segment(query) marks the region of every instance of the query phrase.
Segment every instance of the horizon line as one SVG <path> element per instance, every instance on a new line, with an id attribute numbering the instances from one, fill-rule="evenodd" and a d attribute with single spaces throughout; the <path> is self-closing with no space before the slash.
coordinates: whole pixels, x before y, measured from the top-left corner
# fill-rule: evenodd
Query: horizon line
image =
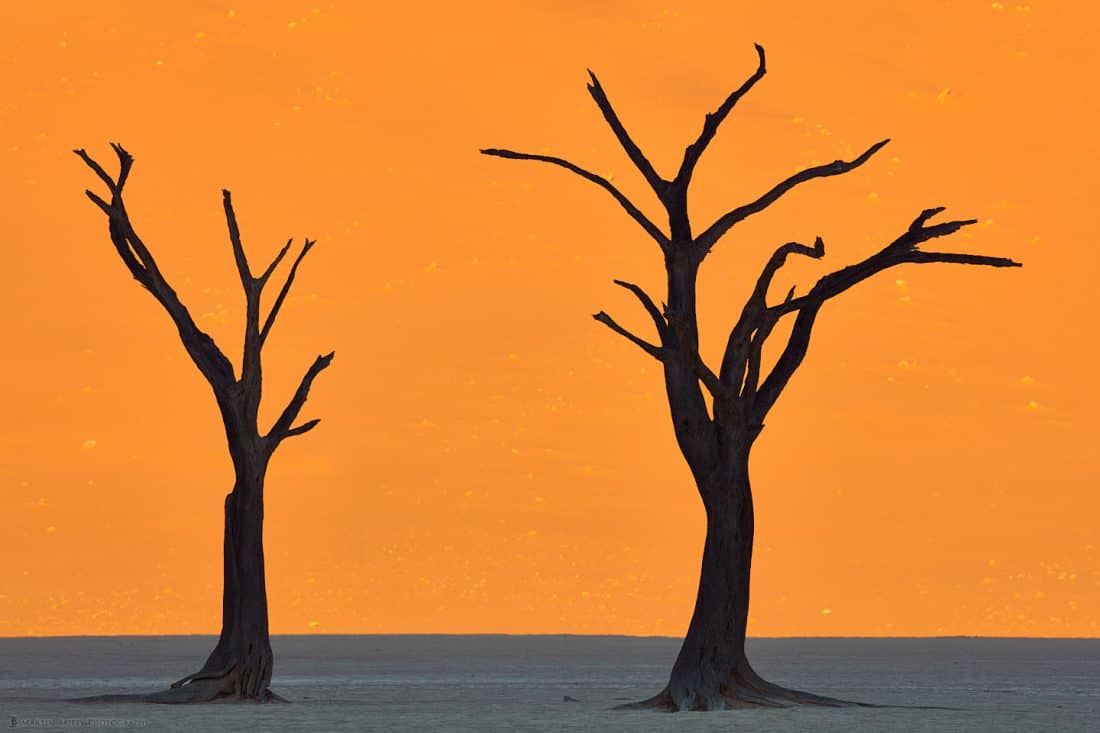
<path id="1" fill-rule="evenodd" d="M 306 632 L 302 633 L 270 633 L 271 638 L 298 638 L 387 637 L 391 638 L 460 637 L 549 638 L 655 639 L 681 641 L 683 636 L 605 633 L 545 632 L 533 633 L 485 632 Z M 748 640 L 978 640 L 1088 641 L 1100 641 L 1100 636 L 1056 636 L 939 634 L 935 635 L 773 635 L 747 636 Z M 202 633 L 148 634 L 55 634 L 33 635 L 0 635 L 0 641 L 18 640 L 73 639 L 122 639 L 217 638 L 218 632 Z"/>

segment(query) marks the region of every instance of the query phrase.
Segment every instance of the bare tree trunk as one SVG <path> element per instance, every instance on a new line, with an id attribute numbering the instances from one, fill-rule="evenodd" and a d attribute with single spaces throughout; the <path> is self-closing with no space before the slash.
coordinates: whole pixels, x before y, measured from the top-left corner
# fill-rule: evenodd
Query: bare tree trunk
<path id="1" fill-rule="evenodd" d="M 223 556 L 223 598 L 222 629 L 217 645 L 198 674 L 192 680 L 210 680 L 207 685 L 215 696 L 231 696 L 243 699 L 268 700 L 271 696 L 269 686 L 273 669 L 273 657 L 270 644 L 262 535 L 263 511 L 263 483 L 266 460 L 260 455 L 243 459 L 237 470 L 237 479 L 233 491 L 226 496 Z"/>
<path id="2" fill-rule="evenodd" d="M 707 525 L 696 603 L 686 636 L 672 671 L 668 688 L 673 703 L 680 709 L 721 709 L 739 671 L 747 665 L 744 651 L 749 601 L 749 583 L 754 526 L 751 494 L 746 480 L 736 482 L 725 490 L 720 488 L 703 491 Z"/>
<path id="3" fill-rule="evenodd" d="M 747 451 L 739 450 L 729 457 L 698 486 L 706 512 L 706 532 L 696 602 L 689 626 L 666 687 L 653 698 L 623 707 L 645 707 L 672 711 L 728 709 L 755 706 L 778 707 L 798 703 L 843 706 L 853 703 L 787 689 L 763 680 L 750 665 L 745 649 L 750 592 L 751 563 L 754 537 L 754 516 Z"/>

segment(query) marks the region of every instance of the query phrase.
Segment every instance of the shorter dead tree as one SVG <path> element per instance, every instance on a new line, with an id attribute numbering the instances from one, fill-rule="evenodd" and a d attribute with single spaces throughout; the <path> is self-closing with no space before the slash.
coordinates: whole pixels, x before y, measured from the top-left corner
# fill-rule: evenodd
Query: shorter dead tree
<path id="1" fill-rule="evenodd" d="M 303 376 L 293 396 L 266 434 L 257 427 L 262 387 L 261 352 L 303 260 L 316 242 L 307 238 L 265 318 L 261 316 L 261 291 L 291 248 L 290 239 L 258 277 L 253 275 L 244 252 L 229 190 L 223 191 L 223 204 L 231 246 L 246 302 L 242 368 L 238 378 L 230 361 L 209 335 L 199 328 L 162 273 L 149 250 L 133 228 L 123 200 L 123 192 L 134 158 L 118 144 L 111 144 L 121 166 L 115 179 L 82 149 L 74 151 L 99 178 L 111 193 L 109 202 L 88 189 L 85 194 L 107 217 L 111 243 L 134 278 L 158 301 L 172 319 L 186 351 L 212 389 L 223 423 L 236 479 L 224 505 L 223 582 L 222 625 L 219 640 L 202 668 L 172 684 L 170 689 L 145 695 L 112 695 L 86 699 L 99 701 L 132 700 L 160 703 L 203 702 L 226 698 L 253 701 L 282 700 L 269 689 L 273 668 L 273 653 L 270 645 L 262 532 L 265 476 L 273 454 L 285 439 L 309 432 L 319 423 L 318 418 L 295 424 L 316 377 L 331 364 L 334 353 L 318 356 Z"/>
<path id="2" fill-rule="evenodd" d="M 560 157 L 484 148 L 481 153 L 502 158 L 539 161 L 566 169 L 606 190 L 662 251 L 667 277 L 667 299 L 662 308 L 637 284 L 615 280 L 640 301 L 656 329 L 656 342 L 636 336 L 602 311 L 593 317 L 660 362 L 677 444 L 692 473 L 706 513 L 706 533 L 697 598 L 687 633 L 666 687 L 653 698 L 634 705 L 672 711 L 784 705 L 794 703 L 840 705 L 842 701 L 787 689 L 760 678 L 745 655 L 754 518 L 748 468 L 750 451 L 761 432 L 765 418 L 807 353 L 812 329 L 824 304 L 875 274 L 902 264 L 942 263 L 1016 268 L 1020 264 L 1007 258 L 921 249 L 922 244 L 957 232 L 976 220 L 931 221 L 944 207 L 924 209 L 901 234 L 863 261 L 826 275 L 798 298 L 793 287 L 780 302 L 768 302 L 773 278 L 791 255 L 820 259 L 826 254 L 822 238 L 816 237 L 812 246 L 792 241 L 777 248 L 766 263 L 727 338 L 722 362 L 715 370 L 700 357 L 695 285 L 700 265 L 719 240 L 738 223 L 763 210 L 800 184 L 816 179 L 843 174 L 860 167 L 890 141 L 877 142 L 856 158 L 807 168 L 783 180 L 754 201 L 733 208 L 695 235 L 688 214 L 688 190 L 697 162 L 734 106 L 766 74 L 764 48 L 756 46 L 759 62 L 756 71 L 705 118 L 699 137 L 686 148 L 677 172 L 670 179 L 660 176 L 628 133 L 594 74 L 587 89 L 625 152 L 652 189 L 667 215 L 668 233 L 652 221 L 609 180 Z M 770 371 L 762 366 L 763 345 L 784 316 L 794 317 L 791 332 Z"/>

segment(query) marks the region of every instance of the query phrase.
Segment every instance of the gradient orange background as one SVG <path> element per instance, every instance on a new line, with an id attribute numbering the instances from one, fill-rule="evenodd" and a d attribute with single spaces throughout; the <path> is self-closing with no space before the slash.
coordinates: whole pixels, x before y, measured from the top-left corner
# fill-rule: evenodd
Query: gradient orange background
<path id="1" fill-rule="evenodd" d="M 647 335 L 645 313 L 610 280 L 625 277 L 662 293 L 657 248 L 602 191 L 555 168 L 478 156 L 486 145 L 560 154 L 610 177 L 656 218 L 657 208 L 584 91 L 586 66 L 597 71 L 626 124 L 660 170 L 668 173 L 711 109 L 755 69 L 754 40 L 767 46 L 770 72 L 726 123 L 697 172 L 693 200 L 697 228 L 805 165 L 853 155 L 886 135 L 895 141 L 859 172 L 806 185 L 732 231 L 703 267 L 701 313 L 705 353 L 715 360 L 751 282 L 776 244 L 824 236 L 827 259 L 790 265 L 775 293 L 861 258 L 897 235 L 923 207 L 944 204 L 957 217 L 983 220 L 951 247 L 1023 260 L 1022 271 L 908 265 L 858 287 L 825 309 L 808 358 L 774 411 L 753 458 L 758 520 L 750 633 L 757 635 L 984 635 L 1097 636 L 1099 597 L 1095 285 L 1100 277 L 1094 174 L 1098 166 L 1094 3 L 668 2 L 420 4 L 244 2 L 133 3 L 22 3 L 9 8 L 0 68 L 4 226 L 4 418 L 0 425 L 0 635 L 217 632 L 220 603 L 221 500 L 232 479 L 214 402 L 160 307 L 127 275 L 83 189 L 101 185 L 69 151 L 82 145 L 114 169 L 107 140 L 121 140 L 137 157 L 126 197 L 137 228 L 200 323 L 238 361 L 243 302 L 222 220 L 220 188 L 230 188 L 255 270 L 291 235 L 318 238 L 266 350 L 265 418 L 273 418 L 316 353 L 337 350 L 302 415 L 323 418 L 318 430 L 284 444 L 268 475 L 267 553 L 273 632 L 558 632 L 680 635 L 692 610 L 703 529 L 701 508 L 671 435 L 657 365 L 589 317 L 601 308 Z"/>

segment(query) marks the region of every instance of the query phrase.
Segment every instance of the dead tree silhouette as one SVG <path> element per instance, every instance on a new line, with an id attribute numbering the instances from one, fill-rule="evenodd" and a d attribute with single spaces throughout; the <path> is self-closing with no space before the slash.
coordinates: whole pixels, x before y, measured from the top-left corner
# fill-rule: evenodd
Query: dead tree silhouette
<path id="1" fill-rule="evenodd" d="M 765 49 L 756 44 L 759 63 L 755 72 L 706 117 L 699 137 L 687 147 L 674 178 L 660 176 L 626 130 L 594 73 L 587 89 L 628 157 L 645 179 L 668 215 L 668 234 L 607 179 L 562 158 L 500 149 L 482 149 L 485 155 L 542 162 L 561 167 L 605 189 L 661 249 L 667 274 L 667 302 L 662 309 L 638 284 L 615 280 L 639 300 L 657 328 L 654 343 L 633 334 L 601 310 L 593 317 L 661 363 L 676 440 L 691 471 L 705 509 L 707 527 L 697 599 L 687 633 L 666 687 L 653 698 L 625 707 L 649 707 L 671 711 L 796 704 L 855 704 L 783 688 L 764 680 L 754 671 L 745 654 L 754 518 L 748 467 L 750 450 L 762 430 L 766 416 L 806 355 L 815 322 L 824 303 L 878 272 L 905 263 L 946 263 L 1000 267 L 1020 267 L 1012 259 L 920 249 L 923 243 L 954 233 L 976 220 L 929 223 L 944 207 L 924 209 L 897 238 L 864 260 L 821 277 L 807 293 L 796 297 L 793 287 L 781 302 L 769 304 L 767 296 L 773 278 L 791 254 L 821 259 L 826 251 L 820 236 L 810 245 L 790 241 L 777 248 L 765 264 L 726 342 L 723 358 L 716 371 L 700 357 L 695 287 L 699 267 L 716 243 L 737 223 L 760 212 L 800 184 L 815 179 L 844 174 L 866 164 L 889 140 L 877 142 L 856 158 L 807 168 L 780 182 L 757 199 L 728 211 L 696 235 L 688 216 L 688 188 L 699 159 L 734 106 L 765 74 Z M 793 316 L 791 332 L 771 370 L 762 369 L 762 347 L 781 318 Z"/>
<path id="2" fill-rule="evenodd" d="M 163 275 L 153 257 L 133 228 L 123 200 L 123 192 L 134 158 L 118 144 L 111 143 L 121 166 L 116 180 L 82 149 L 74 151 L 109 188 L 109 202 L 88 189 L 86 196 L 107 215 L 111 242 L 131 274 L 168 312 L 190 357 L 211 387 L 223 422 L 236 481 L 225 502 L 222 626 L 219 641 L 200 670 L 173 683 L 169 689 L 145 695 L 102 696 L 88 700 L 137 700 L 162 703 L 202 702 L 225 698 L 255 701 L 282 700 L 269 689 L 274 665 L 270 642 L 262 536 L 264 480 L 273 453 L 285 439 L 308 432 L 318 424 L 318 418 L 294 425 L 316 377 L 331 364 L 334 353 L 318 356 L 306 372 L 286 407 L 265 435 L 257 428 L 262 386 L 261 351 L 294 280 L 299 266 L 316 241 L 306 239 L 266 317 L 261 319 L 261 293 L 272 274 L 290 250 L 293 241 L 289 239 L 262 274 L 254 276 L 249 268 L 228 189 L 222 194 L 230 242 L 247 303 L 241 375 L 237 378 L 232 364 L 207 333 L 202 332 Z"/>

